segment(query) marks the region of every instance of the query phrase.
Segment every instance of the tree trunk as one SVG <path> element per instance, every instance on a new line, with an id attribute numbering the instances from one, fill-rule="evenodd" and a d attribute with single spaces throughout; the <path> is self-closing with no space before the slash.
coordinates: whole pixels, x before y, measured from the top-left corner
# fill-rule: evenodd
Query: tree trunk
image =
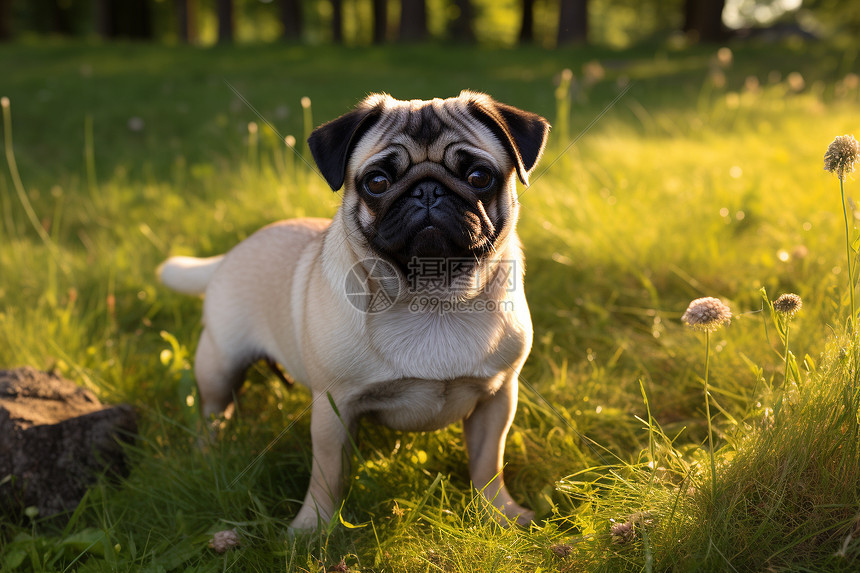
<path id="1" fill-rule="evenodd" d="M 400 33 L 399 37 L 401 42 L 417 42 L 424 41 L 427 37 L 426 0 L 402 0 L 400 27 Z"/>
<path id="2" fill-rule="evenodd" d="M 388 21 L 388 0 L 372 0 L 373 22 L 373 44 L 381 44 L 385 43 L 387 37 Z"/>
<path id="3" fill-rule="evenodd" d="M 176 14 L 176 34 L 180 42 L 187 44 L 191 39 L 191 16 L 189 13 L 192 7 L 188 5 L 191 0 L 173 0 L 174 11 Z"/>
<path id="4" fill-rule="evenodd" d="M 11 37 L 11 4 L 12 0 L 0 0 L 0 41 L 8 41 Z"/>
<path id="5" fill-rule="evenodd" d="M 331 23 L 332 29 L 332 41 L 337 44 L 343 44 L 343 0 L 331 0 L 332 10 L 332 19 Z"/>
<path id="6" fill-rule="evenodd" d="M 71 16 L 69 12 L 69 8 L 56 0 L 51 0 L 52 20 L 52 31 L 62 35 L 72 35 L 72 25 Z"/>
<path id="7" fill-rule="evenodd" d="M 534 8 L 535 0 L 522 0 L 522 10 L 521 23 L 518 40 L 520 44 L 529 44 L 534 42 Z"/>
<path id="8" fill-rule="evenodd" d="M 287 40 L 298 41 L 302 39 L 303 21 L 303 17 L 301 0 L 281 0 L 280 7 L 280 12 L 282 27 L 283 28 L 282 37 Z"/>
<path id="9" fill-rule="evenodd" d="M 152 8 L 150 0 L 97 0 L 94 7 L 95 25 L 97 33 L 104 39 L 112 39 L 123 37 L 138 40 L 152 40 L 154 32 Z"/>
<path id="10" fill-rule="evenodd" d="M 151 40 L 153 37 L 153 23 L 151 7 L 149 0 L 125 0 L 118 5 L 122 6 L 123 24 L 120 30 L 122 34 L 132 39 L 139 40 Z"/>
<path id="11" fill-rule="evenodd" d="M 112 0 L 97 0 L 95 3 L 95 23 L 96 31 L 102 39 L 110 39 L 116 37 L 116 29 L 114 13 L 114 8 Z"/>
<path id="12" fill-rule="evenodd" d="M 218 43 L 231 43 L 233 40 L 233 0 L 217 0 L 218 29 Z"/>
<path id="13" fill-rule="evenodd" d="M 587 8 L 588 0 L 561 0 L 559 14 L 558 45 L 575 44 L 583 44 L 587 42 L 588 22 L 588 10 Z"/>
<path id="14" fill-rule="evenodd" d="M 725 39 L 726 35 L 722 20 L 722 15 L 726 0 L 685 0 L 684 7 L 684 20 L 683 31 L 697 40 L 707 42 L 718 42 Z"/>
<path id="15" fill-rule="evenodd" d="M 474 20 L 474 12 L 471 0 L 453 0 L 458 12 L 456 19 L 452 20 L 450 29 L 452 38 L 457 42 L 466 43 L 475 43 Z"/>
<path id="16" fill-rule="evenodd" d="M 699 4 L 699 0 L 684 0 L 684 19 L 682 29 L 683 33 L 690 33 L 694 31 L 696 27 L 696 22 L 698 18 L 697 13 Z"/>

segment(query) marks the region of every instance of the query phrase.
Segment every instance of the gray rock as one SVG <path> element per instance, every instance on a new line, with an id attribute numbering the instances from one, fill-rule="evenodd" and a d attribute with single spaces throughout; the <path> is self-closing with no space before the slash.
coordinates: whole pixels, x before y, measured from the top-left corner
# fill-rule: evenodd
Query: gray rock
<path id="1" fill-rule="evenodd" d="M 36 506 L 41 517 L 74 510 L 90 485 L 103 473 L 127 475 L 127 464 L 120 441 L 130 442 L 137 431 L 135 413 L 129 405 L 103 406 L 92 392 L 54 374 L 25 367 L 11 370 L 0 370 L 0 509 L 19 515 L 25 507 Z"/>

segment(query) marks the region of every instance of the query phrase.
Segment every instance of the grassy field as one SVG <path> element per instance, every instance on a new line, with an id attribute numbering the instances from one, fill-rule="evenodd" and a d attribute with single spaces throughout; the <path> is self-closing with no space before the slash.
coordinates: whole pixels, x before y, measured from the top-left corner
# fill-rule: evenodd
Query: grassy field
<path id="1" fill-rule="evenodd" d="M 21 185 L 5 162 L 0 180 L 0 368 L 27 364 L 60 372 L 111 402 L 131 402 L 139 412 L 141 432 L 127 480 L 96 485 L 67 524 L 40 517 L 0 521 L 0 566 L 5 571 L 326 571 L 343 561 L 349 571 L 856 571 L 860 565 L 860 349 L 847 330 L 849 290 L 839 180 L 821 170 L 824 152 L 835 136 L 860 131 L 857 45 L 734 45 L 718 59 L 716 47 L 645 46 L 632 50 L 475 50 L 439 46 L 351 49 L 262 46 L 208 49 L 45 43 L 0 47 L 0 94 L 11 100 L 11 133 Z M 217 446 L 202 452 L 191 360 L 198 332 L 201 301 L 169 292 L 157 283 L 153 270 L 168 254 L 219 254 L 273 219 L 335 213 L 339 199 L 279 138 L 295 135 L 299 156 L 309 127 L 339 115 L 370 91 L 386 91 L 402 99 L 454 95 L 464 88 L 486 91 L 505 102 L 543 114 L 554 124 L 552 140 L 530 188 L 521 191 L 520 231 L 528 264 L 526 287 L 535 326 L 535 346 L 521 376 L 520 405 L 506 449 L 506 477 L 513 495 L 541 518 L 529 529 L 497 529 L 470 492 L 461 428 L 407 435 L 368 425 L 362 427 L 346 504 L 330 528 L 308 539 L 287 537 L 286 529 L 305 495 L 310 465 L 308 392 L 285 389 L 262 369 L 251 371 L 238 411 Z M 710 336 L 709 380 L 716 466 L 712 482 L 704 392 L 705 336 L 681 325 L 680 317 L 692 298 L 719 296 L 735 313 L 731 325 Z M 803 309 L 791 323 L 788 377 L 783 337 L 762 297 L 763 288 L 771 301 L 786 291 L 803 296 Z M 235 527 L 243 544 L 221 556 L 206 546 L 214 532 Z M 573 70 L 573 91 L 556 93 L 563 68 Z M 858 181 L 847 179 L 846 197 L 860 196 Z M 256 138 L 249 134 L 249 121 L 261 125 Z M 279 132 L 265 127 L 249 103 Z"/>

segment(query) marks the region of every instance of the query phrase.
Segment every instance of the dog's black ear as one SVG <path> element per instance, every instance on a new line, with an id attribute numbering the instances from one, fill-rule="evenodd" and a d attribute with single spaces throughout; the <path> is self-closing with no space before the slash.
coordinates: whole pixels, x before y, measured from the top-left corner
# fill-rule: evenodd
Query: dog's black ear
<path id="1" fill-rule="evenodd" d="M 523 185 L 528 185 L 528 178 L 543 153 L 550 127 L 547 120 L 540 116 L 496 101 L 487 95 L 470 92 L 463 92 L 460 97 L 466 97 L 468 109 L 476 118 L 489 128 L 505 147 L 514 161 L 518 176 Z"/>
<path id="2" fill-rule="evenodd" d="M 343 115 L 316 128 L 308 138 L 308 145 L 315 162 L 326 181 L 334 191 L 340 189 L 344 182 L 346 170 L 350 154 L 360 138 L 376 121 L 382 113 L 380 105 L 372 106 L 364 104 Z"/>

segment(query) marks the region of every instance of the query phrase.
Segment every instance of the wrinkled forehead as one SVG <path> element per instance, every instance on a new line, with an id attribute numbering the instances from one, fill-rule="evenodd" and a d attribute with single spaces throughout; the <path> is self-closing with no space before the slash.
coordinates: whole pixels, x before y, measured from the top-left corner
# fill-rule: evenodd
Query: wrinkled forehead
<path id="1" fill-rule="evenodd" d="M 490 129 L 473 116 L 462 102 L 455 98 L 447 99 L 400 101 L 388 97 L 383 102 L 383 112 L 377 123 L 360 139 L 351 156 L 348 165 L 349 173 L 355 174 L 380 161 L 396 166 L 398 171 L 405 171 L 409 166 L 428 161 L 445 164 L 452 167 L 465 156 L 491 163 L 504 172 L 512 170 L 513 165 L 505 149 Z"/>

